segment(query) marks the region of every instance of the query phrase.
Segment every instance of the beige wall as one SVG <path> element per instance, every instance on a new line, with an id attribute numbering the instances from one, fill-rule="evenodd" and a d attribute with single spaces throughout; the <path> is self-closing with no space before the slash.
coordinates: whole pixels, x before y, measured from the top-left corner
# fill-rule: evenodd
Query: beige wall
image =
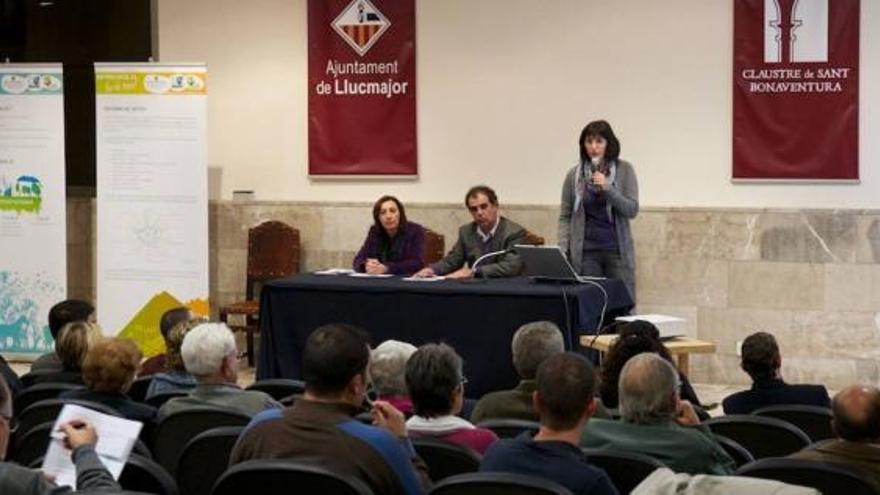
<path id="1" fill-rule="evenodd" d="M 475 182 L 488 181 L 497 188 L 504 203 L 556 204 L 563 173 L 576 159 L 576 135 L 586 121 L 600 116 L 611 120 L 622 140 L 624 157 L 637 166 L 644 206 L 871 208 L 880 207 L 880 153 L 878 149 L 880 88 L 880 2 L 862 1 L 861 56 L 861 185 L 734 185 L 730 183 L 731 135 L 732 0 L 417 0 L 419 180 L 412 182 L 312 182 L 306 176 L 306 29 L 304 0 L 158 0 L 159 55 L 162 61 L 207 61 L 210 73 L 209 122 L 209 153 L 214 197 L 230 198 L 233 189 L 254 189 L 258 199 L 306 201 L 344 200 L 369 201 L 388 191 L 407 201 L 456 202 L 464 189 Z"/>

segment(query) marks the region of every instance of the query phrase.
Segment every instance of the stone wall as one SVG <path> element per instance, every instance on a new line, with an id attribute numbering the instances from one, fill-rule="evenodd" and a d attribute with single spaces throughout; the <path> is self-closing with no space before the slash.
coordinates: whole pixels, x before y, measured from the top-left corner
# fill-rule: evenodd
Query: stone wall
<path id="1" fill-rule="evenodd" d="M 638 263 L 637 273 L 639 312 L 659 312 L 687 317 L 689 334 L 718 343 L 717 354 L 692 358 L 692 381 L 715 383 L 747 383 L 747 377 L 738 369 L 737 342 L 757 328 L 777 334 L 783 353 L 783 372 L 790 381 L 821 382 L 835 389 L 856 381 L 877 383 L 880 377 L 877 361 L 880 349 L 880 213 L 867 211 L 659 208 L 644 208 L 633 225 Z M 241 202 L 220 201 L 209 204 L 211 298 L 214 307 L 244 297 L 247 228 L 273 218 L 301 229 L 303 271 L 350 264 L 371 220 L 369 203 Z M 94 298 L 94 201 L 72 198 L 68 203 L 68 280 L 71 296 Z M 448 248 L 455 239 L 457 227 L 470 219 L 462 204 L 410 204 L 407 209 L 408 217 L 445 235 Z M 556 239 L 557 206 L 505 205 L 504 213 L 553 244 Z"/>

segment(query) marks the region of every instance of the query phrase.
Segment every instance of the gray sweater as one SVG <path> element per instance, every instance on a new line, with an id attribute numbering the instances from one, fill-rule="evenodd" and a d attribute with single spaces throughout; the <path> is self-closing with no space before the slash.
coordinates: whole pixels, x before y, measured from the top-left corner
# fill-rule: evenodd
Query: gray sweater
<path id="1" fill-rule="evenodd" d="M 73 488 L 66 486 L 57 486 L 48 480 L 41 471 L 20 466 L 10 462 L 0 462 L 0 494 L 32 495 L 57 494 L 73 493 Z M 120 492 L 121 488 L 101 462 L 94 449 L 94 445 L 85 445 L 76 449 L 72 454 L 73 461 L 76 467 L 77 477 L 77 491 L 102 492 Z"/>
<path id="2" fill-rule="evenodd" d="M 457 242 L 446 256 L 431 267 L 437 275 L 444 275 L 460 268 L 466 263 L 471 264 L 481 255 L 479 236 L 476 231 L 477 227 L 475 222 L 471 222 L 460 227 Z M 481 262 L 478 267 L 481 276 L 489 278 L 498 277 L 510 277 L 519 275 L 522 269 L 522 262 L 519 256 L 513 253 L 508 253 L 493 258 L 491 257 Z M 489 252 L 504 250 L 525 242 L 526 232 L 524 228 L 502 216 L 495 233 L 489 243 Z"/>

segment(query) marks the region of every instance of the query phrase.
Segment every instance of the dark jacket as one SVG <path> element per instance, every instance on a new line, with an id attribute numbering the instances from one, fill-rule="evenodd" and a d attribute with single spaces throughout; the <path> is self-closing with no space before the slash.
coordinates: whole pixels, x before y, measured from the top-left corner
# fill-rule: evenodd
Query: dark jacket
<path id="1" fill-rule="evenodd" d="M 847 468 L 857 471 L 873 482 L 880 493 L 880 444 L 855 442 L 840 439 L 831 439 L 817 443 L 790 456 L 797 459 L 805 459 L 841 465 Z"/>
<path id="2" fill-rule="evenodd" d="M 79 390 L 72 390 L 64 392 L 59 397 L 63 399 L 71 399 L 88 401 L 103 404 L 117 411 L 125 418 L 146 423 L 150 423 L 155 422 L 157 414 L 157 409 L 152 406 L 135 402 L 127 396 L 121 393 L 98 392 L 85 389 Z"/>
<path id="3" fill-rule="evenodd" d="M 60 488 L 48 480 L 40 470 L 26 468 L 10 462 L 0 462 L 0 493 L 4 494 L 27 495 L 48 495 L 74 493 L 74 489 L 66 486 Z M 102 492 L 118 492 L 122 489 L 99 459 L 92 445 L 84 445 L 73 452 L 72 457 L 77 473 L 76 490 L 91 493 Z"/>
<path id="4" fill-rule="evenodd" d="M 782 379 L 775 379 L 754 382 L 751 389 L 733 394 L 725 398 L 722 403 L 725 414 L 749 414 L 755 410 L 766 406 L 779 405 L 811 405 L 830 408 L 830 399 L 826 388 L 821 385 L 809 385 L 805 384 L 793 385 L 786 384 Z"/>
<path id="5" fill-rule="evenodd" d="M 466 264 L 471 265 L 482 255 L 480 244 L 480 239 L 476 231 L 478 227 L 474 221 L 460 227 L 458 239 L 453 247 L 445 257 L 431 267 L 437 275 L 444 275 L 461 268 Z M 478 275 L 486 278 L 501 277 L 510 277 L 519 275 L 522 269 L 522 262 L 519 256 L 513 253 L 509 253 L 487 259 L 478 265 Z M 501 216 L 495 233 L 489 243 L 488 252 L 504 250 L 525 242 L 526 232 L 523 227 Z"/>
<path id="6" fill-rule="evenodd" d="M 375 258 L 388 267 L 389 273 L 397 275 L 410 275 L 422 268 L 424 251 L 425 229 L 419 224 L 412 222 L 407 222 L 401 232 L 391 240 L 390 255 L 386 257 L 381 252 L 383 234 L 379 232 L 375 225 L 371 227 L 363 244 L 353 261 L 353 268 L 359 272 L 365 272 L 365 264 L 368 258 Z"/>

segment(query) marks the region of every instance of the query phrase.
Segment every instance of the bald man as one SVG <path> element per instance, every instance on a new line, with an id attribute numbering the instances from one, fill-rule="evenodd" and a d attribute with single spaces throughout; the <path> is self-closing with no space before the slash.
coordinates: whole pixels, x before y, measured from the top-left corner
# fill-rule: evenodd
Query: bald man
<path id="1" fill-rule="evenodd" d="M 833 415 L 832 425 L 835 432 L 840 438 L 822 441 L 789 457 L 813 460 L 843 465 L 860 472 L 880 489 L 880 390 L 872 386 L 855 385 L 847 388 L 837 394 L 832 401 Z"/>

